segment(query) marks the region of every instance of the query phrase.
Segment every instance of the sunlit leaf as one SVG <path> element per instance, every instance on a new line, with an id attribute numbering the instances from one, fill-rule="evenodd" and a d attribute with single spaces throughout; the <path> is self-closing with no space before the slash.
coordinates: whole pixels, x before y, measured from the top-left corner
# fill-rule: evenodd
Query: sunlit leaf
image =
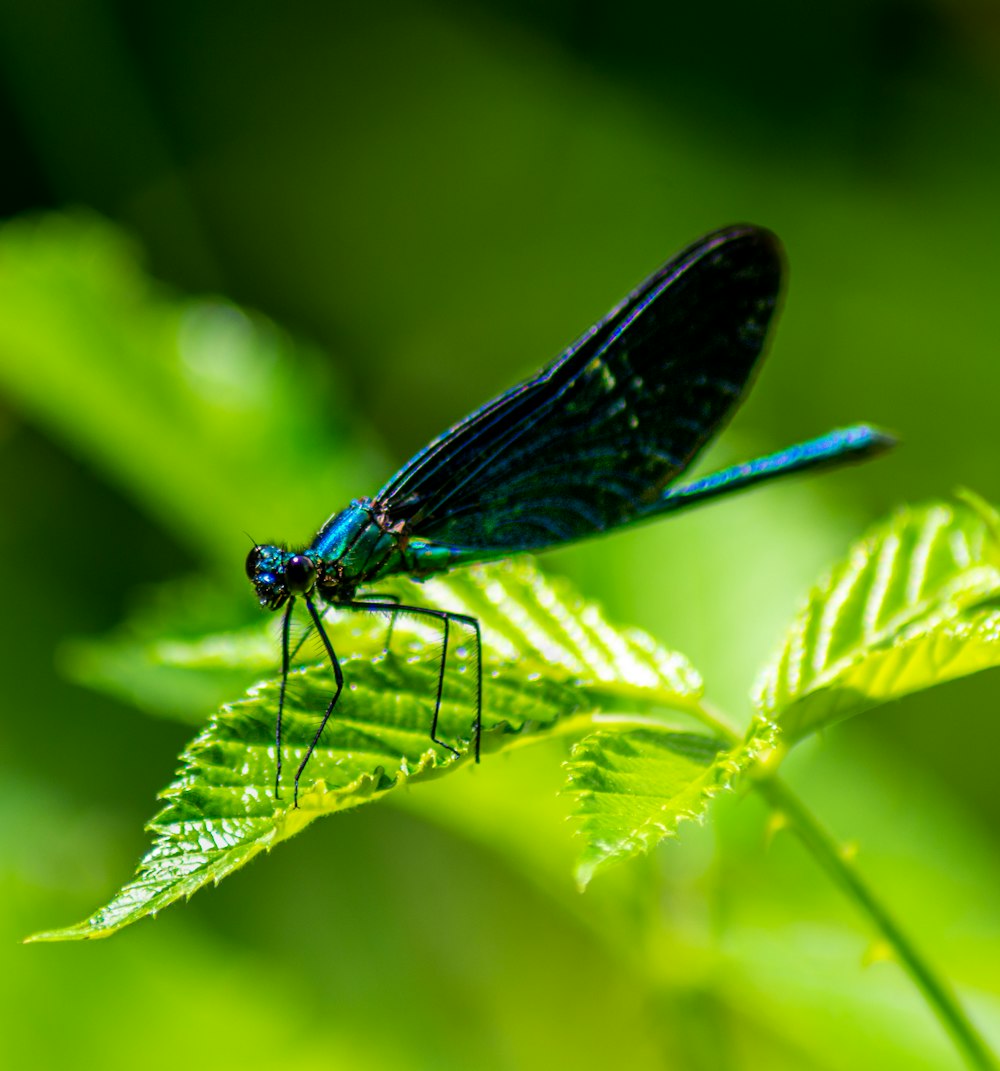
<path id="1" fill-rule="evenodd" d="M 813 591 L 776 657 L 762 675 L 755 692 L 755 704 L 763 717 L 776 721 L 791 741 L 872 706 L 1000 663 L 996 613 L 991 604 L 1000 598 L 1000 545 L 996 513 L 984 503 L 967 493 L 962 500 L 903 510 L 868 533 Z"/>
<path id="2" fill-rule="evenodd" d="M 652 725 L 615 732 L 605 730 L 591 734 L 574 745 L 568 769 L 568 789 L 576 798 L 580 829 L 585 845 L 577 869 L 577 881 L 583 888 L 602 867 L 647 852 L 666 837 L 674 836 L 682 821 L 703 819 L 711 799 L 730 786 L 774 740 L 770 726 L 761 720 L 747 740 L 734 747 L 721 738 L 702 732 L 677 732 L 663 726 Z"/>
<path id="3" fill-rule="evenodd" d="M 162 794 L 167 804 L 150 825 L 156 843 L 141 863 L 137 876 L 109 905 L 78 926 L 36 936 L 48 940 L 104 936 L 232 872 L 256 854 L 295 834 L 316 818 L 368 802 L 410 781 L 418 782 L 468 764 L 475 699 L 474 647 L 467 640 L 451 647 L 439 735 L 464 749 L 459 760 L 427 738 L 435 694 L 440 637 L 421 620 L 402 617 L 394 625 L 390 654 L 381 653 L 389 624 L 385 618 L 332 612 L 329 616 L 331 637 L 340 651 L 353 653 L 342 660 L 347 687 L 304 774 L 298 809 L 292 807 L 292 778 L 315 733 L 332 688 L 332 674 L 324 663 L 306 660 L 291 674 L 284 726 L 282 796 L 274 799 L 277 681 L 271 680 L 254 687 L 245 699 L 223 707 L 184 754 L 178 779 Z M 547 581 L 525 560 L 468 570 L 419 585 L 400 579 L 394 590 L 420 596 L 421 603 L 475 615 L 483 626 L 485 755 L 558 727 L 569 732 L 587 732 L 598 717 L 615 714 L 622 727 L 657 717 L 676 731 L 690 730 L 701 692 L 701 680 L 682 656 L 662 649 L 642 633 L 612 629 L 595 606 L 583 603 L 564 585 Z M 256 668 L 266 656 L 261 629 L 160 646 L 159 651 L 187 669 L 245 663 Z M 298 661 L 310 650 L 306 641 Z"/>

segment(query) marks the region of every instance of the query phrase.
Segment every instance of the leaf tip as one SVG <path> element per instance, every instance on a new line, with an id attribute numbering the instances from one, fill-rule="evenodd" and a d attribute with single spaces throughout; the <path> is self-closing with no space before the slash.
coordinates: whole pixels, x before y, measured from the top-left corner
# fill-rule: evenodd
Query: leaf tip
<path id="1" fill-rule="evenodd" d="M 82 923 L 59 929 L 38 932 L 23 938 L 21 943 L 25 945 L 40 943 L 52 943 L 76 940 L 86 940 L 106 936 L 110 931 L 104 932 L 94 929 L 88 924 L 89 920 Z"/>
<path id="2" fill-rule="evenodd" d="M 585 893 L 599 865 L 599 860 L 588 859 L 584 858 L 579 861 L 575 869 L 575 882 L 578 892 L 581 894 Z"/>

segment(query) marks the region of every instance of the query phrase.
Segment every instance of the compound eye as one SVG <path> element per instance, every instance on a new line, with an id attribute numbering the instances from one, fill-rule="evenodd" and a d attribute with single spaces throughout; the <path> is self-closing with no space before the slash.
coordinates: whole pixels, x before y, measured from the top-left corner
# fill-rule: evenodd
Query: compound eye
<path id="1" fill-rule="evenodd" d="M 285 586 L 291 595 L 299 595 L 306 594 L 311 588 L 314 582 L 316 574 L 316 567 L 314 562 L 308 557 L 304 555 L 295 555 L 288 560 L 285 566 L 284 573 Z"/>
<path id="2" fill-rule="evenodd" d="M 263 555 L 261 546 L 255 546 L 249 553 L 247 557 L 245 566 L 247 575 L 250 580 L 254 580 Z"/>

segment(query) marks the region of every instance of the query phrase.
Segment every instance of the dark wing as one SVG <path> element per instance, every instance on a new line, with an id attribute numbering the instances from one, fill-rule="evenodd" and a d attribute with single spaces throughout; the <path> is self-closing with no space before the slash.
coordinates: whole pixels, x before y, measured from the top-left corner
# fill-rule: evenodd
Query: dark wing
<path id="1" fill-rule="evenodd" d="M 706 236 L 666 264 L 538 376 L 507 391 L 444 433 L 418 454 L 379 492 L 376 501 L 391 522 L 403 522 L 407 533 L 444 545 L 490 549 L 536 549 L 609 529 L 633 519 L 677 476 L 728 418 L 749 387 L 780 295 L 783 259 L 777 236 L 757 227 L 736 226 Z"/>

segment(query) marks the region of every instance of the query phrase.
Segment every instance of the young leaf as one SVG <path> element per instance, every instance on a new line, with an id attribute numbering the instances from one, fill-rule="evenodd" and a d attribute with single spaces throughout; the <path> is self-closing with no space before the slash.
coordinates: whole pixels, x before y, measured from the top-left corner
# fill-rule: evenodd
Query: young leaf
<path id="1" fill-rule="evenodd" d="M 760 719 L 747 739 L 733 748 L 729 742 L 703 732 L 676 732 L 660 724 L 616 732 L 598 731 L 575 743 L 568 764 L 568 790 L 577 797 L 577 814 L 585 844 L 577 869 L 577 880 L 582 889 L 600 868 L 648 851 L 666 837 L 674 836 L 682 820 L 702 820 L 711 800 L 728 787 L 773 743 L 773 727 Z"/>
<path id="2" fill-rule="evenodd" d="M 155 841 L 133 880 L 107 906 L 77 926 L 37 935 L 35 941 L 105 936 L 229 874 L 262 850 L 269 849 L 321 816 L 368 802 L 410 781 L 426 780 L 464 763 L 468 756 L 475 695 L 475 652 L 471 642 L 451 645 L 438 735 L 466 750 L 461 761 L 427 739 L 437 682 L 440 635 L 423 623 L 402 617 L 393 625 L 392 654 L 354 655 L 342 661 L 347 687 L 304 773 L 298 808 L 292 806 L 292 778 L 316 731 L 332 689 L 332 673 L 323 662 L 298 665 L 290 677 L 283 729 L 282 798 L 274 799 L 277 681 L 256 685 L 244 699 L 223 707 L 184 754 L 178 778 L 163 794 L 167 806 L 151 822 Z M 660 648 L 642 633 L 612 629 L 594 606 L 582 603 L 565 586 L 545 580 L 526 560 L 469 569 L 419 585 L 398 579 L 391 589 L 427 604 L 477 616 L 483 628 L 484 754 L 560 725 L 568 731 L 587 729 L 601 713 L 637 714 L 647 721 L 673 710 L 673 727 L 685 727 L 701 696 L 701 680 L 683 657 Z M 330 610 L 330 634 L 336 648 L 354 652 L 386 643 L 387 615 L 372 620 Z M 216 659 L 259 661 L 259 633 L 236 634 L 228 643 L 179 644 L 173 654 L 190 666 Z"/>
<path id="3" fill-rule="evenodd" d="M 761 676 L 753 696 L 758 713 L 776 722 L 791 742 L 856 713 L 907 694 L 1000 664 L 998 616 L 991 603 L 1000 598 L 1000 527 L 995 511 L 969 493 L 960 501 L 903 509 L 856 544 L 845 559 L 816 587 L 788 633 L 780 651 Z"/>

